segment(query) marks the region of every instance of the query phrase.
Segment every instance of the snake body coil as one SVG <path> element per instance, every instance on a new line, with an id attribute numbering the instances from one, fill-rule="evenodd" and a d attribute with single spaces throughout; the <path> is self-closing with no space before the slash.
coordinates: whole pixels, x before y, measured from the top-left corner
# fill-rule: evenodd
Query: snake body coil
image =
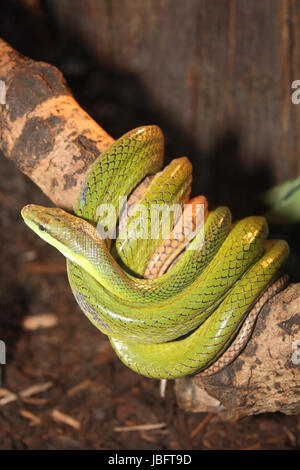
<path id="1" fill-rule="evenodd" d="M 246 217 L 232 226 L 230 210 L 222 206 L 206 215 L 203 233 L 199 231 L 178 258 L 174 260 L 174 248 L 183 244 L 164 240 L 161 227 L 156 237 L 149 236 L 153 206 L 177 204 L 181 210 L 189 200 L 192 168 L 187 157 L 175 159 L 161 172 L 163 160 L 163 139 L 160 129 L 154 125 L 130 131 L 115 142 L 91 165 L 74 206 L 74 216 L 60 209 L 29 205 L 22 209 L 23 219 L 38 235 L 61 251 L 66 256 L 69 282 L 77 302 L 90 321 L 108 336 L 114 349 L 123 362 L 132 369 L 146 376 L 171 379 L 206 369 L 219 358 L 233 340 L 247 316 L 256 303 L 279 276 L 281 267 L 289 252 L 288 244 L 283 241 L 267 241 L 268 227 L 264 217 Z M 116 232 L 116 211 L 122 215 L 122 203 L 145 177 L 154 174 L 145 185 L 138 204 L 140 212 L 133 210 L 118 232 L 115 244 L 111 247 L 111 234 Z M 178 214 L 172 214 L 170 219 L 161 219 L 163 224 L 170 223 L 170 229 L 178 226 Z M 151 280 L 151 270 L 161 276 Z"/>

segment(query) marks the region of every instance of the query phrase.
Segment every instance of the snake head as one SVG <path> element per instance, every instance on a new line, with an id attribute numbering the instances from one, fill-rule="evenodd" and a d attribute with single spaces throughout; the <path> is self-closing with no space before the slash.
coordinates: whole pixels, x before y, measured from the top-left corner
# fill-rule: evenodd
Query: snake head
<path id="1" fill-rule="evenodd" d="M 36 233 L 42 238 L 51 243 L 49 240 L 49 237 L 57 237 L 59 231 L 64 229 L 71 215 L 67 213 L 63 210 L 59 208 L 49 208 L 33 204 L 28 204 L 21 210 L 21 214 L 26 224 Z"/>
<path id="2" fill-rule="evenodd" d="M 57 249 L 67 258 L 80 264 L 82 267 L 86 267 L 86 259 L 89 253 L 94 253 L 96 245 L 104 244 L 94 227 L 88 222 L 59 208 L 50 208 L 31 204 L 26 206 L 21 210 L 21 214 L 26 224 L 42 239 Z"/>
<path id="3" fill-rule="evenodd" d="M 21 210 L 21 214 L 26 224 L 39 236 L 48 243 L 55 247 L 67 257 L 71 260 L 74 253 L 78 252 L 78 244 L 83 237 L 84 234 L 93 229 L 87 222 L 59 208 L 50 208 L 32 204 L 26 206 Z"/>

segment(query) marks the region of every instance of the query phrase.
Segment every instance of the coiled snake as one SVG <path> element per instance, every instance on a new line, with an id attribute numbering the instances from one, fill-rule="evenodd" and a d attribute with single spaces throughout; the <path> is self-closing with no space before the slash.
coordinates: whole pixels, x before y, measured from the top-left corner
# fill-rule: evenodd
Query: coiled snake
<path id="1" fill-rule="evenodd" d="M 163 163 L 163 138 L 161 130 L 156 126 L 144 126 L 129 132 L 119 139 L 97 158 L 88 171 L 74 206 L 74 216 L 58 208 L 27 205 L 21 211 L 27 225 L 46 241 L 62 252 L 67 259 L 67 268 L 70 285 L 79 306 L 94 325 L 107 335 L 116 353 L 127 366 L 142 375 L 163 379 L 171 379 L 201 371 L 205 374 L 215 373 L 231 361 L 246 343 L 257 315 L 264 302 L 284 285 L 286 278 L 279 278 L 282 265 L 290 250 L 285 240 L 267 241 L 268 227 L 264 217 L 251 216 L 232 224 L 230 210 L 226 207 L 219 207 L 208 213 L 206 198 L 200 196 L 185 206 L 184 212 L 194 221 L 194 202 L 202 202 L 205 221 L 203 230 L 199 230 L 190 242 L 184 235 L 176 239 L 174 235 L 183 220 L 174 215 L 170 217 L 171 236 L 164 240 L 161 227 L 156 237 L 149 236 L 153 206 L 177 204 L 181 208 L 189 201 L 192 169 L 188 159 L 184 157 L 175 159 L 161 171 Z M 124 201 L 132 192 L 140 204 L 127 205 L 129 216 L 124 220 Z M 116 211 L 121 214 L 116 240 L 112 242 L 117 223 Z M 144 186 L 137 186 L 144 179 Z M 160 220 L 166 224 L 163 214 Z"/>

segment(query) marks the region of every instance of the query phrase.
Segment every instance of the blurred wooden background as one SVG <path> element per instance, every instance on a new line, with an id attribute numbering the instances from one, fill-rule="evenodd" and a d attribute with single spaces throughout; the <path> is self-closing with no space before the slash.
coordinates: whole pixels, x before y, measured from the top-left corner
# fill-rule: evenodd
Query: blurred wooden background
<path id="1" fill-rule="evenodd" d="M 188 153 L 194 163 L 197 191 L 205 191 L 213 202 L 231 204 L 239 217 L 249 206 L 252 191 L 262 191 L 272 184 L 294 177 L 300 173 L 300 107 L 291 103 L 292 81 L 300 78 L 300 1 L 294 0 L 171 0 L 53 0 L 53 9 L 63 35 L 76 37 L 104 68 L 112 69 L 117 73 L 130 75 L 135 84 L 129 93 L 134 107 L 139 99 L 139 107 L 146 103 L 160 116 L 157 123 L 176 132 L 165 135 L 173 156 Z M 129 127 L 126 121 L 119 123 L 125 131 Z M 124 94 L 121 81 L 119 94 Z M 130 106 L 130 98 L 125 105 Z"/>
<path id="2" fill-rule="evenodd" d="M 2 36 L 19 51 L 35 59 L 49 61 L 61 69 L 80 104 L 115 138 L 137 125 L 155 123 L 162 127 L 166 138 L 166 161 L 177 156 L 188 155 L 194 165 L 194 193 L 206 193 L 211 205 L 228 204 L 236 217 L 262 211 L 257 196 L 274 184 L 296 176 L 300 173 L 300 136 L 298 131 L 300 122 L 300 106 L 292 103 L 292 81 L 300 79 L 300 2 L 296 0 L 153 0 L 20 0 L 11 0 L 11 4 L 17 6 L 10 15 L 22 19 L 22 35 L 11 28 L 9 12 L 5 12 L 8 32 L 2 30 Z"/>

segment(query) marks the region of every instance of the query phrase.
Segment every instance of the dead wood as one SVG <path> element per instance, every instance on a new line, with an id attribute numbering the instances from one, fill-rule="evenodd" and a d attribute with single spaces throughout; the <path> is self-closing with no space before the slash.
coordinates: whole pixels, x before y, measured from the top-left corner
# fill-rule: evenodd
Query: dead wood
<path id="1" fill-rule="evenodd" d="M 218 373 L 209 377 L 203 377 L 199 374 L 193 377 L 184 378 L 176 380 L 176 394 L 179 405 L 187 411 L 218 413 L 220 420 L 233 421 L 248 415 L 279 411 L 286 414 L 300 414 L 300 284 L 291 284 L 267 303 L 262 310 L 258 318 L 252 337 L 243 351 L 234 362 Z"/>
<path id="2" fill-rule="evenodd" d="M 20 55 L 1 39 L 0 41 L 0 80 L 4 81 L 6 88 L 6 104 L 1 105 L 0 125 L 1 137 L 0 143 L 3 154 L 39 186 L 56 205 L 70 210 L 85 173 L 91 163 L 113 140 L 78 104 L 67 87 L 63 77 L 57 68 L 42 62 L 36 62 Z M 244 416 L 265 412 L 280 411 L 287 414 L 295 414 L 300 412 L 300 284 L 290 286 L 274 298 L 263 308 L 250 342 L 239 357 L 226 369 L 212 377 L 201 378 L 201 374 L 176 381 L 176 394 L 180 406 L 189 411 L 208 412 L 218 413 L 219 418 L 226 420 L 235 420 Z"/>
<path id="3" fill-rule="evenodd" d="M 0 125 L 0 146 L 5 156 L 14 162 L 21 171 L 32 179 L 52 201 L 56 205 L 70 210 L 73 203 L 81 182 L 87 169 L 92 162 L 113 140 L 79 105 L 70 92 L 60 71 L 54 66 L 41 62 L 37 62 L 23 56 L 18 53 L 4 41 L 0 39 L 0 79 L 5 83 L 6 93 L 6 104 L 1 104 Z"/>

